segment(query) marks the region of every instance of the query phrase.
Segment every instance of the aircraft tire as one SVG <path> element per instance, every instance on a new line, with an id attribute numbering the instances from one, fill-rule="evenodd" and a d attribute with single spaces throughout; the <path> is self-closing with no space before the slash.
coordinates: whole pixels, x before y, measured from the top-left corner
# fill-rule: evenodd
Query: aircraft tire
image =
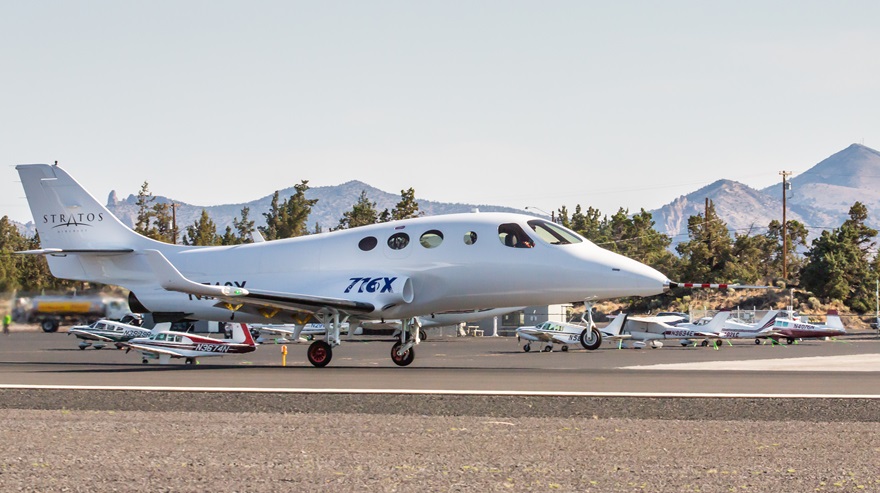
<path id="1" fill-rule="evenodd" d="M 525 344 L 523 347 L 523 351 L 526 352 L 530 352 L 531 349 L 530 344 Z"/>
<path id="2" fill-rule="evenodd" d="M 392 346 L 391 353 L 391 358 L 394 363 L 399 366 L 407 366 L 413 362 L 415 354 L 413 348 L 408 349 L 402 356 L 397 354 L 398 349 L 402 346 L 402 343 L 399 341 Z"/>
<path id="3" fill-rule="evenodd" d="M 319 368 L 324 367 L 328 364 L 332 358 L 332 349 L 329 344 L 322 340 L 318 340 L 313 342 L 308 348 L 307 355 L 309 362 L 314 366 Z"/>
<path id="4" fill-rule="evenodd" d="M 426 341 L 427 339 L 427 335 L 425 331 L 421 329 L 419 329 L 419 337 L 420 341 Z"/>
<path id="5" fill-rule="evenodd" d="M 545 346 L 542 350 L 542 352 L 552 352 L 552 347 L 550 346 Z"/>
<path id="6" fill-rule="evenodd" d="M 758 345 L 762 344 L 761 343 L 761 340 L 758 338 L 755 339 L 755 344 Z"/>
<path id="7" fill-rule="evenodd" d="M 795 341 L 795 339 L 790 337 L 786 339 L 787 344 L 789 345 L 793 345 Z"/>
<path id="8" fill-rule="evenodd" d="M 78 346 L 80 350 L 82 350 L 86 349 L 87 346 L 81 345 L 79 346 Z"/>
<path id="9" fill-rule="evenodd" d="M 148 364 L 148 359 L 144 358 L 143 360 L 142 358 L 142 364 Z"/>
<path id="10" fill-rule="evenodd" d="M 597 329 L 593 328 L 594 329 L 584 329 L 580 335 L 579 339 L 581 344 L 585 349 L 589 350 L 593 350 L 597 349 L 601 346 L 602 342 L 602 334 Z"/>
<path id="11" fill-rule="evenodd" d="M 709 345 L 709 341 L 708 340 L 704 340 L 701 342 L 701 346 L 703 347 L 707 347 Z"/>
<path id="12" fill-rule="evenodd" d="M 187 365 L 191 365 L 195 364 L 195 358 L 186 358 L 185 360 L 185 364 Z"/>
<path id="13" fill-rule="evenodd" d="M 719 339 L 715 341 L 715 344 L 716 348 L 721 348 L 723 345 L 723 340 Z"/>
<path id="14" fill-rule="evenodd" d="M 563 345 L 561 348 L 561 351 L 564 352 L 568 352 L 569 348 L 567 345 Z"/>

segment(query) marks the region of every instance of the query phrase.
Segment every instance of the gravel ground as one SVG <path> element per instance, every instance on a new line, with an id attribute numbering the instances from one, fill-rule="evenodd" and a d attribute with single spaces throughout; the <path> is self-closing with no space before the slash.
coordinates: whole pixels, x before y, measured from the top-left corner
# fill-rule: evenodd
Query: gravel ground
<path id="1" fill-rule="evenodd" d="M 449 399 L 423 415 L 401 408 L 394 397 L 360 398 L 362 409 L 357 412 L 199 412 L 219 404 L 209 394 L 100 392 L 80 393 L 80 400 L 59 393 L 4 391 L 0 415 L 0 491 L 177 491 L 377 491 L 381 492 L 466 491 L 692 491 L 710 492 L 797 491 L 880 491 L 880 422 L 839 420 L 813 421 L 811 410 L 832 409 L 841 402 L 806 401 L 799 404 L 806 414 L 798 421 L 772 419 L 782 409 L 771 399 L 741 407 L 767 411 L 729 420 L 695 419 L 682 420 L 610 417 L 650 415 L 660 400 L 605 399 L 580 406 L 582 410 L 598 412 L 581 416 L 562 405 L 558 418 L 548 411 L 561 402 L 535 401 L 525 406 L 507 406 L 504 401 L 492 401 L 496 411 L 481 415 L 487 402 Z M 687 413 L 712 400 L 682 400 L 671 408 Z M 242 406 L 234 394 L 219 401 L 225 409 Z M 252 409 L 265 409 L 265 402 L 248 396 Z M 329 400 L 336 409 L 346 409 L 344 400 Z M 115 401 L 124 411 L 103 409 Z M 626 403 L 632 404 L 632 413 L 620 412 Z M 845 417 L 852 406 L 839 408 Z M 738 410 L 737 401 L 725 401 Z M 386 399 L 388 412 L 380 412 Z"/>

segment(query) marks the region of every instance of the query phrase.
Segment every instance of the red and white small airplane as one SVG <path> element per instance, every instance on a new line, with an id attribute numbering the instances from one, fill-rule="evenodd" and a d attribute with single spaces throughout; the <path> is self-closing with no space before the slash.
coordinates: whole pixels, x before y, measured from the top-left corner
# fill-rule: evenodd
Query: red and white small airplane
<path id="1" fill-rule="evenodd" d="M 158 359 L 160 364 L 169 364 L 172 358 L 184 358 L 187 365 L 196 364 L 199 357 L 212 357 L 253 352 L 256 348 L 256 344 L 246 325 L 237 323 L 232 325 L 232 339 L 217 339 L 184 332 L 170 331 L 159 331 L 147 337 L 136 338 L 122 344 L 127 347 L 126 352 L 133 349 L 141 353 L 143 357 L 142 362 L 146 364 L 151 359 Z"/>
<path id="2" fill-rule="evenodd" d="M 826 323 L 821 325 L 812 324 L 794 318 L 793 311 L 790 309 L 782 312 L 785 316 L 777 317 L 773 326 L 773 335 L 768 336 L 777 342 L 781 339 L 785 339 L 788 344 L 794 344 L 796 339 L 821 338 L 841 336 L 846 334 L 846 330 L 837 311 L 833 310 L 828 311 L 826 318 Z"/>

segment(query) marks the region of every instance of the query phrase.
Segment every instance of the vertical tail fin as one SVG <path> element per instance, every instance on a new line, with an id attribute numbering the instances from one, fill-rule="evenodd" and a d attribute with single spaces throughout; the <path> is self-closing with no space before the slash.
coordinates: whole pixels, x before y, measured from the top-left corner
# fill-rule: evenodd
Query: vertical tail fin
<path id="1" fill-rule="evenodd" d="M 829 310 L 826 317 L 826 326 L 830 328 L 846 330 L 839 315 L 836 310 Z"/>
<path id="2" fill-rule="evenodd" d="M 95 250 L 138 249 L 157 243 L 136 233 L 122 223 L 66 172 L 57 166 L 41 164 L 16 165 L 43 248 L 57 248 L 63 250 Z"/>
<path id="3" fill-rule="evenodd" d="M 724 310 L 720 311 L 704 326 L 700 329 L 710 332 L 720 332 L 723 330 L 724 324 L 731 314 L 728 310 Z"/>
<path id="4" fill-rule="evenodd" d="M 774 325 L 779 312 L 778 310 L 769 310 L 765 315 L 755 326 L 755 330 L 759 331 L 768 329 Z"/>
<path id="5" fill-rule="evenodd" d="M 249 346 L 257 346 L 250 331 L 246 324 L 234 323 L 232 326 L 232 342 L 237 343 L 243 343 Z"/>
<path id="6" fill-rule="evenodd" d="M 616 336 L 621 335 L 622 329 L 624 327 L 627 316 L 628 315 L 622 312 L 616 316 L 609 325 L 608 325 L 601 331 L 612 336 Z"/>

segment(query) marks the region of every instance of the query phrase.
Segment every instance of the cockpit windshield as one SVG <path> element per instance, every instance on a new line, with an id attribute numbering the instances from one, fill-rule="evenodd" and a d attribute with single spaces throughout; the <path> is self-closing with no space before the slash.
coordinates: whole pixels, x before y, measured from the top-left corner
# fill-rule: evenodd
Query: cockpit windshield
<path id="1" fill-rule="evenodd" d="M 559 245 L 580 243 L 586 241 L 576 233 L 560 225 L 544 220 L 531 220 L 527 223 L 535 232 L 539 238 L 552 245 Z"/>

